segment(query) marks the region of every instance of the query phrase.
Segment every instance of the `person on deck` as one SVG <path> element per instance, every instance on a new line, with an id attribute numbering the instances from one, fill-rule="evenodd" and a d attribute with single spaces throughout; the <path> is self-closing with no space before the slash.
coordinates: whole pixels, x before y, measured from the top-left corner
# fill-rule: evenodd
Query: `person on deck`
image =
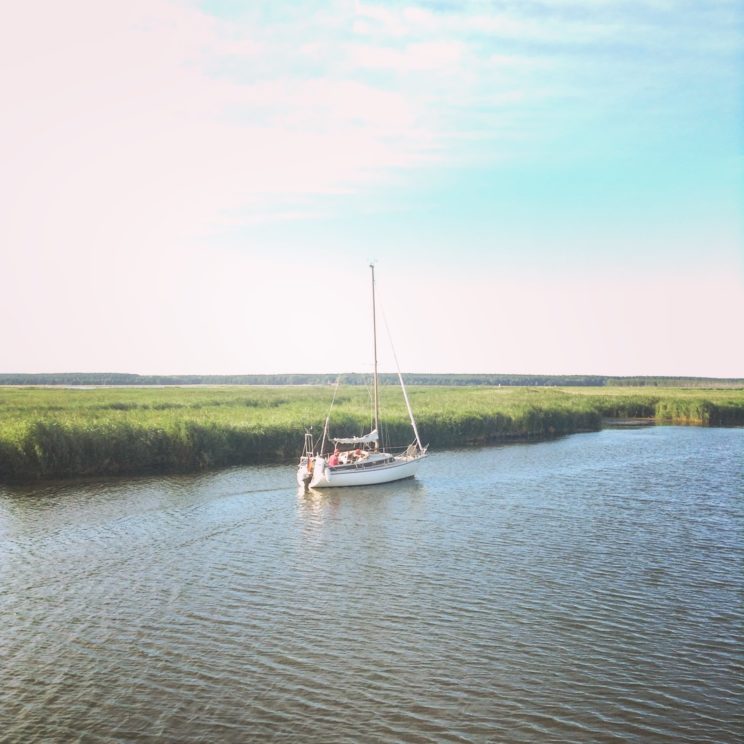
<path id="1" fill-rule="evenodd" d="M 337 466 L 339 463 L 339 451 L 337 448 L 332 455 L 330 457 L 328 461 L 328 465 L 331 467 Z"/>

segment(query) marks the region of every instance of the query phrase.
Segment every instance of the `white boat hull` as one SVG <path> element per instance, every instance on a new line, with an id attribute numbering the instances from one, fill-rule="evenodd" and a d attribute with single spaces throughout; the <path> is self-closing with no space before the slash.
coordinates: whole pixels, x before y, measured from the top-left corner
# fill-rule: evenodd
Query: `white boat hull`
<path id="1" fill-rule="evenodd" d="M 308 482 L 309 473 L 302 467 L 298 470 L 297 479 L 300 485 L 307 484 L 311 488 L 323 489 L 334 487 L 366 486 L 387 483 L 412 477 L 416 474 L 420 463 L 426 455 L 416 457 L 397 457 L 390 461 L 378 464 L 373 463 L 336 467 L 329 467 L 322 458 L 317 458 L 312 475 Z"/>

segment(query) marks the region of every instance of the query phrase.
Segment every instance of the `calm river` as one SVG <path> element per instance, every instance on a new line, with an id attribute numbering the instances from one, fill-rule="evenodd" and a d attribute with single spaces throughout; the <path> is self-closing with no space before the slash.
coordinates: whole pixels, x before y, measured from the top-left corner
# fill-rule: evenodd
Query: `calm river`
<path id="1" fill-rule="evenodd" d="M 234 742 L 266 739 L 305 742 L 736 742 L 744 738 L 744 429 L 661 427 L 582 434 L 546 443 L 433 453 L 416 479 L 394 485 L 305 495 L 296 491 L 293 467 L 242 468 L 205 475 L 64 484 L 32 489 L 0 489 L 0 741 L 115 741 Z"/>

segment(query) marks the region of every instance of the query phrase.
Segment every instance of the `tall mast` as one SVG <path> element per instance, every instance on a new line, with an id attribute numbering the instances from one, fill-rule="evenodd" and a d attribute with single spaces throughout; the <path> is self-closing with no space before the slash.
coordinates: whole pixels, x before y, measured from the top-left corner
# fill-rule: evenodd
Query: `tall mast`
<path id="1" fill-rule="evenodd" d="M 370 264 L 372 280 L 372 299 L 373 321 L 374 364 L 374 374 L 373 378 L 374 394 L 374 427 L 378 434 L 378 443 L 379 441 L 379 406 L 378 383 L 378 370 L 377 347 L 376 318 L 375 289 L 375 282 L 374 263 Z M 379 445 L 376 443 L 375 448 Z"/>

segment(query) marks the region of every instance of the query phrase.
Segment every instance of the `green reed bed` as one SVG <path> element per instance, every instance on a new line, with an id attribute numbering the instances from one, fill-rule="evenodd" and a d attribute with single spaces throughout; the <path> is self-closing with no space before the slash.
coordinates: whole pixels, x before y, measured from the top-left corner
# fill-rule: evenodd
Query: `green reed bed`
<path id="1" fill-rule="evenodd" d="M 572 391 L 575 395 L 583 395 L 592 399 L 603 416 L 611 418 L 646 418 L 653 419 L 658 423 L 678 423 L 700 425 L 725 426 L 744 425 L 744 389 L 711 388 L 707 389 L 689 388 L 659 388 L 651 393 L 648 387 L 630 388 L 577 388 Z"/>
<path id="2" fill-rule="evenodd" d="M 320 436 L 333 391 L 331 386 L 242 387 L 52 389 L 48 388 L 0 388 L 0 481 L 14 481 L 77 476 L 194 471 L 240 464 L 290 461 L 300 454 L 304 430 L 310 426 Z M 604 418 L 641 417 L 661 421 L 716 425 L 744 424 L 744 390 L 613 388 L 414 387 L 409 391 L 423 441 L 436 448 L 504 441 L 527 440 L 600 429 Z M 371 427 L 370 392 L 361 386 L 339 388 L 332 418 L 332 433 L 342 437 L 367 431 Z M 383 432 L 390 444 L 407 444 L 412 438 L 403 399 L 398 387 L 382 386 Z"/>

